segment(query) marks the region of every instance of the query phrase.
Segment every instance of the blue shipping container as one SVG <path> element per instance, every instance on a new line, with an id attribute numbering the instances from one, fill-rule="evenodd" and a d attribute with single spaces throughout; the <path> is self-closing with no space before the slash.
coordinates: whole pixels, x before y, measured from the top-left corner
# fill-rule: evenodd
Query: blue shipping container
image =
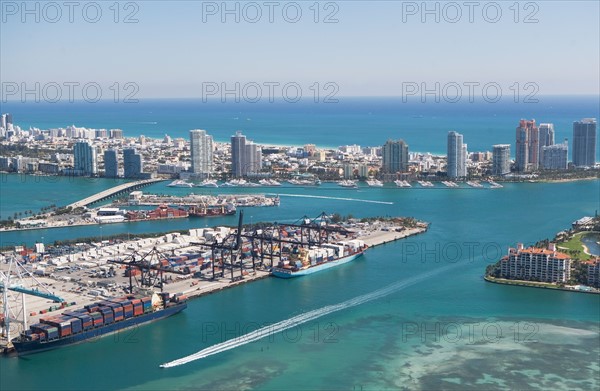
<path id="1" fill-rule="evenodd" d="M 78 333 L 82 331 L 82 322 L 80 319 L 76 318 L 75 318 L 71 320 L 71 329 L 73 334 Z"/>

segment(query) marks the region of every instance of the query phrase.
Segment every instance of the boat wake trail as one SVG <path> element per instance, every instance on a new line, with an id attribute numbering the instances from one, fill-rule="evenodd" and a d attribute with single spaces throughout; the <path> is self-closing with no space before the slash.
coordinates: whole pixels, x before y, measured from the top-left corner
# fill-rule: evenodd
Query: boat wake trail
<path id="1" fill-rule="evenodd" d="M 376 291 L 363 295 L 354 298 L 335 305 L 330 305 L 298 315 L 289 319 L 261 328 L 239 337 L 211 346 L 191 355 L 160 365 L 161 368 L 169 368 L 179 366 L 253 342 L 274 334 L 313 320 L 332 313 L 356 306 L 384 297 L 398 291 L 450 269 L 458 266 L 458 263 L 415 276 L 406 280 L 397 282 Z"/>
<path id="2" fill-rule="evenodd" d="M 328 199 L 335 200 L 350 201 L 370 203 L 381 204 L 391 205 L 394 203 L 392 202 L 380 201 L 363 199 L 349 198 L 340 197 L 320 196 L 313 195 L 295 194 L 278 193 L 277 195 L 281 197 L 282 196 L 292 197 L 305 198 L 309 198 Z"/>

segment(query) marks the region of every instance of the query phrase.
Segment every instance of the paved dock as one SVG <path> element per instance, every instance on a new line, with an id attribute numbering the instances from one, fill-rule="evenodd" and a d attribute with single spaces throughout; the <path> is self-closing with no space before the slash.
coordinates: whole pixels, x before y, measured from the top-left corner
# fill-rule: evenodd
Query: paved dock
<path id="1" fill-rule="evenodd" d="M 191 251 L 195 245 L 191 244 L 195 239 L 187 236 L 179 236 L 176 242 L 170 242 L 164 237 L 149 239 L 140 239 L 112 246 L 108 246 L 101 249 L 92 249 L 70 256 L 69 263 L 92 262 L 96 268 L 106 264 L 106 260 L 121 256 L 130 252 L 130 248 L 135 248 L 143 252 L 154 247 L 159 243 L 172 251 L 176 250 L 180 252 Z M 175 280 L 165 285 L 165 290 L 171 293 L 181 293 L 186 295 L 190 298 L 199 297 L 250 282 L 269 277 L 270 273 L 265 269 L 257 269 L 235 281 L 231 281 L 228 269 L 223 278 L 207 279 L 186 278 L 181 280 Z M 397 230 L 386 224 L 362 229 L 358 234 L 357 239 L 363 240 L 369 247 L 374 247 L 415 235 L 426 232 L 427 226 L 423 224 L 417 227 Z M 82 289 L 81 285 L 57 276 L 55 278 L 45 277 L 38 277 L 38 279 L 69 303 L 76 302 L 76 308 L 98 301 L 101 297 L 91 296 L 88 292 L 91 288 Z M 55 307 L 46 315 L 54 315 L 62 312 L 66 309 L 56 308 L 56 304 L 47 299 L 31 296 L 26 296 L 27 305 L 28 325 L 37 322 L 42 315 L 40 311 Z M 123 292 L 110 292 L 109 295 L 122 296 Z M 3 342 L 7 343 L 0 339 L 0 349 Z M 99 281 L 88 277 L 90 281 Z M 234 273 L 239 276 L 239 269 Z M 19 302 L 13 304 L 20 306 Z M 120 278 L 121 282 L 126 278 Z"/>
<path id="2" fill-rule="evenodd" d="M 404 230 L 400 232 L 393 231 L 389 231 L 377 230 L 364 233 L 364 235 L 359 236 L 359 239 L 363 240 L 369 247 L 373 247 L 398 240 L 425 232 L 428 228 L 413 228 Z"/>

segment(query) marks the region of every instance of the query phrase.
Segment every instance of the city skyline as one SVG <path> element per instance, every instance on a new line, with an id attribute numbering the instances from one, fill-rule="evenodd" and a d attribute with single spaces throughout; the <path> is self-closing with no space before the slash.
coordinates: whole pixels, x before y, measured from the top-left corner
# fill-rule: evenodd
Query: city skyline
<path id="1" fill-rule="evenodd" d="M 573 124 L 573 165 L 581 167 L 587 167 L 592 166 L 596 163 L 597 123 L 595 118 L 587 118 L 580 121 L 575 121 Z"/>
<path id="2" fill-rule="evenodd" d="M 324 390 L 532 389 L 600 389 L 600 328 L 600 133 L 600 0 L 528 1 L 262 1 L 128 0 L 73 2 L 0 0 L 0 303 L 0 389 L 215 389 Z"/>
<path id="3" fill-rule="evenodd" d="M 205 130 L 197 129 L 193 130 L 190 130 L 190 136 L 191 168 L 191 173 L 200 176 L 208 176 L 213 170 L 213 141 L 212 136 L 208 135 Z"/>

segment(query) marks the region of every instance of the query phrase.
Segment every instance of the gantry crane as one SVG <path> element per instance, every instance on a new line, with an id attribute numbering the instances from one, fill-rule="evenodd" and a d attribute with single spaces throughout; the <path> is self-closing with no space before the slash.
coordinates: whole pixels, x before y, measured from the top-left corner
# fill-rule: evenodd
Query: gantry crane
<path id="1" fill-rule="evenodd" d="M 29 271 L 13 256 L 10 259 L 9 267 L 7 272 L 0 272 L 0 292 L 2 295 L 2 312 L 3 318 L 0 324 L 2 336 L 11 341 L 11 323 L 17 323 L 21 324 L 23 330 L 27 329 L 27 309 L 25 296 L 29 295 L 51 300 L 58 303 L 64 302 L 65 300 L 50 290 L 44 283 L 39 280 Z M 11 307 L 10 303 L 17 303 L 21 302 L 20 306 Z"/>

